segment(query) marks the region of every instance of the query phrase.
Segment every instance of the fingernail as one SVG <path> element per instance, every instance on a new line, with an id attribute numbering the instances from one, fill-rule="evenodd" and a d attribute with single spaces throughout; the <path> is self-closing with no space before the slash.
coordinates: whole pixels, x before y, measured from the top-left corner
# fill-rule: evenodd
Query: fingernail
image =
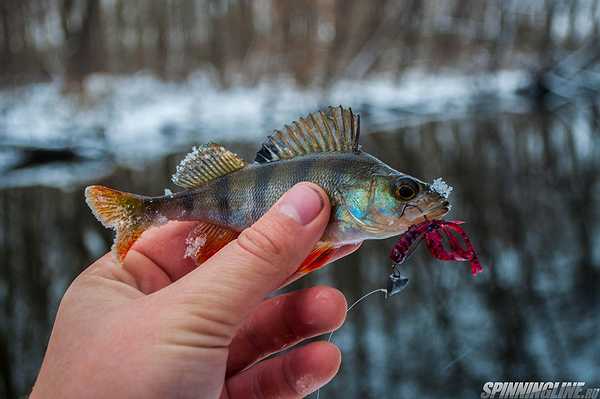
<path id="1" fill-rule="evenodd" d="M 323 207 L 323 202 L 321 196 L 316 190 L 305 184 L 299 184 L 295 186 L 284 195 L 281 200 L 278 207 L 280 212 L 293 219 L 303 226 L 311 222 L 320 212 Z"/>

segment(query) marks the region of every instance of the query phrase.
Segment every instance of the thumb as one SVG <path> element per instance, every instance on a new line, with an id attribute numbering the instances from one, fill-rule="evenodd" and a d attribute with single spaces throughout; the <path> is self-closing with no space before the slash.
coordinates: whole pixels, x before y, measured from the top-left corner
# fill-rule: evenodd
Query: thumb
<path id="1" fill-rule="evenodd" d="M 259 220 L 201 266 L 184 277 L 176 283 L 189 298 L 184 302 L 195 306 L 194 313 L 210 319 L 216 319 L 220 325 L 229 327 L 226 334 L 232 336 L 236 329 L 247 316 L 263 299 L 267 294 L 281 286 L 298 268 L 301 263 L 309 254 L 322 235 L 329 220 L 330 207 L 327 195 L 320 187 L 311 183 L 301 183 L 296 185 L 281 197 L 277 203 Z"/>

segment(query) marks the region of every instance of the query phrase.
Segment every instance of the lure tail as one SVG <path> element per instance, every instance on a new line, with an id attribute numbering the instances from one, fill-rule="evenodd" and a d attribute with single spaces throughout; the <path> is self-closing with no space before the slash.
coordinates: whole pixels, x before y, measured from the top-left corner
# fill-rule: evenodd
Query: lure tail
<path id="1" fill-rule="evenodd" d="M 152 218 L 145 213 L 145 208 L 144 201 L 145 197 L 119 191 L 102 186 L 96 185 L 85 188 L 85 195 L 86 201 L 95 216 L 104 226 L 115 230 L 116 234 L 113 250 L 119 262 L 123 261 L 128 251 L 145 230 L 152 226 L 153 222 Z"/>

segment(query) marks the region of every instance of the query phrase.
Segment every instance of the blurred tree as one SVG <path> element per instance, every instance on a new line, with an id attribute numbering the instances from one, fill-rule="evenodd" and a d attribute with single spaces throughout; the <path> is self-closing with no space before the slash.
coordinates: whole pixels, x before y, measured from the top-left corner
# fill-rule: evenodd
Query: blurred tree
<path id="1" fill-rule="evenodd" d="M 104 70 L 104 59 L 105 61 L 103 38 L 101 12 L 99 0 L 63 0 L 60 9 L 60 21 L 65 40 L 65 73 L 67 89 L 80 89 L 84 78 L 92 73 Z"/>
<path id="2" fill-rule="evenodd" d="M 409 68 L 439 69 L 448 68 L 475 70 L 481 66 L 494 70 L 518 67 L 545 70 L 573 50 L 598 37 L 600 22 L 598 2 L 594 0 L 565 1 L 561 0 L 530 1 L 476 2 L 472 0 L 450 0 L 442 3 L 431 0 L 395 2 L 390 0 L 363 2 L 353 0 L 283 1 L 154 0 L 150 1 L 130 0 L 5 0 L 0 3 L 0 81 L 17 83 L 49 77 L 48 68 L 53 75 L 64 75 L 68 86 L 80 86 L 83 79 L 93 72 L 128 73 L 140 70 L 149 70 L 166 79 L 184 79 L 189 73 L 199 69 L 209 70 L 225 86 L 235 79 L 252 82 L 282 74 L 293 77 L 300 85 L 328 83 L 342 77 L 356 79 L 372 73 L 389 72 L 399 76 Z"/>

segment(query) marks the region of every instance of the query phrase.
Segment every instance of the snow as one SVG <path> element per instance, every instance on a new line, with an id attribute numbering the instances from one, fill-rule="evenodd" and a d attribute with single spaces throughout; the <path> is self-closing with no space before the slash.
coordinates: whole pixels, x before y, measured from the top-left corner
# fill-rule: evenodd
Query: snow
<path id="1" fill-rule="evenodd" d="M 241 139 L 254 141 L 300 116 L 330 104 L 334 105 L 343 104 L 358 110 L 368 104 L 370 113 L 375 122 L 398 121 L 398 108 L 408 108 L 413 116 L 418 111 L 428 114 L 462 112 L 469 102 L 464 99 L 484 91 L 500 96 L 511 95 L 524 81 L 524 74 L 517 71 L 505 71 L 494 75 L 466 76 L 447 74 L 428 76 L 416 72 L 408 73 L 400 82 L 383 75 L 360 81 L 340 81 L 326 92 L 319 88 L 300 88 L 288 79 L 282 78 L 262 82 L 253 87 L 241 86 L 222 89 L 206 74 L 197 73 L 185 81 L 176 83 L 162 81 L 149 74 L 142 73 L 128 76 L 93 75 L 85 81 L 85 97 L 63 95 L 63 81 L 34 84 L 16 89 L 0 89 L 0 141 L 13 143 L 86 142 L 94 146 L 100 145 L 116 156 L 117 160 L 127 162 L 154 157 L 192 143 L 204 143 L 215 137 L 220 140 Z"/>
<path id="2" fill-rule="evenodd" d="M 161 214 L 157 214 L 155 217 L 153 224 L 154 226 L 158 226 L 166 224 L 169 221 L 167 217 Z"/>
<path id="3" fill-rule="evenodd" d="M 201 249 L 206 243 L 206 235 L 197 235 L 199 236 L 189 235 L 185 242 L 186 244 L 186 249 L 184 254 L 184 258 L 195 258 Z M 192 233 L 195 231 L 193 229 Z"/>
<path id="4" fill-rule="evenodd" d="M 447 199 L 452 191 L 453 191 L 453 187 L 449 185 L 441 178 L 437 178 L 432 182 L 431 186 L 431 190 L 432 190 L 438 193 L 442 197 Z"/>
<path id="5" fill-rule="evenodd" d="M 505 71 L 492 74 L 466 76 L 442 72 L 432 77 L 413 70 L 404 74 L 401 80 L 384 74 L 358 81 L 342 79 L 326 90 L 319 87 L 302 88 L 286 77 L 260 82 L 254 86 L 234 85 L 229 88 L 220 87 L 207 73 L 195 73 L 183 82 L 166 82 L 146 73 L 123 76 L 107 75 L 93 75 L 84 82 L 84 95 L 66 95 L 63 91 L 63 82 L 59 80 L 0 90 L 0 143 L 7 148 L 25 148 L 68 147 L 85 159 L 111 161 L 109 163 L 139 168 L 146 161 L 189 149 L 194 144 L 240 140 L 258 144 L 271 132 L 300 117 L 328 105 L 343 104 L 362 114 L 362 135 L 377 130 L 417 125 L 425 121 L 459 118 L 482 110 L 473 108 L 483 97 L 493 99 L 496 112 L 506 111 L 515 112 L 525 111 L 522 100 L 514 91 L 526 83 L 526 73 L 518 71 Z M 17 186 L 35 184 L 68 186 L 76 182 L 78 173 L 70 173 L 74 180 L 63 180 L 61 176 L 67 166 L 42 168 L 37 172 L 13 173 L 10 166 L 18 161 L 18 149 L 0 153 L 0 167 L 5 173 L 0 186 Z M 43 179 L 46 172 L 58 178 Z"/>
<path id="6" fill-rule="evenodd" d="M 197 146 L 193 146 L 192 151 L 187 154 L 180 162 L 176 167 L 176 173 L 172 177 L 172 181 L 175 183 L 184 176 L 185 176 L 190 169 L 192 169 L 197 162 L 198 157 L 201 155 L 201 151 Z"/>

